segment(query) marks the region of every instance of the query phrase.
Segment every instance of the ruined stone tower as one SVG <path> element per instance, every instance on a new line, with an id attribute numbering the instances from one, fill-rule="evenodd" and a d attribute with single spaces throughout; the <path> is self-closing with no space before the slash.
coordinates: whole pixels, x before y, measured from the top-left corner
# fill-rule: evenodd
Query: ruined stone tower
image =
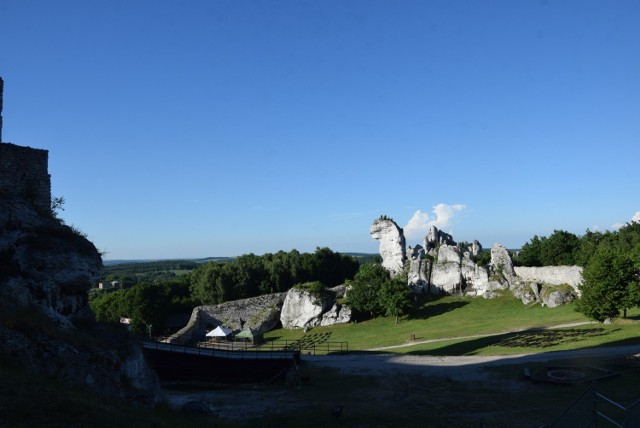
<path id="1" fill-rule="evenodd" d="M 2 141 L 2 130 L 3 120 L 2 116 L 3 106 L 3 80 L 0 76 L 0 144 Z"/>
<path id="2" fill-rule="evenodd" d="M 31 203 L 34 207 L 43 212 L 51 212 L 51 189 L 50 176 L 48 172 L 48 151 L 15 145 L 7 142 L 2 142 L 2 131 L 3 81 L 0 77 L 0 197 L 19 197 Z"/>

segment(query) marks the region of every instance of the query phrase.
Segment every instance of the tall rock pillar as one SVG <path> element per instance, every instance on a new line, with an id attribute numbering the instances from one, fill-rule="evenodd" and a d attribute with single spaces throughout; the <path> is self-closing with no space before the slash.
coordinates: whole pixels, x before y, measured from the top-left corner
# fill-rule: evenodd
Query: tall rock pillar
<path id="1" fill-rule="evenodd" d="M 392 277 L 397 275 L 402 272 L 404 262 L 406 258 L 406 244 L 403 229 L 398 226 L 393 220 L 383 216 L 372 223 L 370 234 L 372 238 L 380 241 L 379 251 L 383 261 L 382 266 L 389 271 Z"/>

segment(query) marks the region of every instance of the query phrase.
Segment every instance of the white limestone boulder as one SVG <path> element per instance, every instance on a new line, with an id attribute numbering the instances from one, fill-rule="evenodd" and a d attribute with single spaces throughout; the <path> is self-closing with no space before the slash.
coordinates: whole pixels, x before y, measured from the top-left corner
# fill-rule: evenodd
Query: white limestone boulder
<path id="1" fill-rule="evenodd" d="M 441 245 L 438 250 L 438 254 L 437 259 L 432 268 L 431 277 L 431 292 L 446 294 L 461 294 L 463 286 L 461 271 L 461 257 L 457 246 L 449 245 Z"/>
<path id="2" fill-rule="evenodd" d="M 280 320 L 282 324 L 283 328 L 289 329 L 313 327 L 317 326 L 321 324 L 323 314 L 329 310 L 335 304 L 335 298 L 326 296 L 321 296 L 303 289 L 294 287 L 288 291 L 284 301 L 280 315 Z"/>

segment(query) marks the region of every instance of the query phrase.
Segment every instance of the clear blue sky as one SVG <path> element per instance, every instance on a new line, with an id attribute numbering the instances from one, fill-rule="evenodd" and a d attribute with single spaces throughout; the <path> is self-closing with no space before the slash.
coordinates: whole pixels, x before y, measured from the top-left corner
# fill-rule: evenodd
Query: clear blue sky
<path id="1" fill-rule="evenodd" d="M 512 248 L 559 228 L 581 235 L 588 229 L 604 231 L 631 220 L 640 209 L 640 2 L 635 0 L 409 1 L 273 1 L 203 0 L 176 1 L 3 0 L 0 4 L 0 74 L 5 80 L 3 141 L 49 150 L 53 195 L 67 199 L 62 218 L 88 234 L 107 259 L 205 257 L 296 250 L 311 251 L 322 245 L 337 251 L 377 252 L 378 243 L 369 237 L 370 223 L 384 213 L 406 229 L 410 246 L 421 242 L 429 224 L 436 224 L 459 241 L 479 240 L 486 248 L 497 242 Z"/>

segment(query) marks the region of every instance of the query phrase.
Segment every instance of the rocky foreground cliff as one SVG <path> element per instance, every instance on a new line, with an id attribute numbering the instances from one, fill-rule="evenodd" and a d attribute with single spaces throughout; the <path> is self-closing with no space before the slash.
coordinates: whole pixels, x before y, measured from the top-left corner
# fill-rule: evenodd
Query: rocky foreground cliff
<path id="1" fill-rule="evenodd" d="M 147 366 L 141 348 L 125 329 L 95 324 L 88 306 L 88 291 L 97 279 L 102 268 L 102 258 L 96 247 L 79 232 L 59 221 L 41 199 L 47 199 L 46 191 L 37 201 L 29 190 L 29 176 L 3 174 L 0 189 L 0 364 L 20 368 L 33 373 L 51 376 L 69 384 L 89 387 L 99 392 L 131 401 L 153 404 L 160 399 L 159 381 L 155 373 Z M 25 181 L 24 191 L 16 192 L 16 186 L 7 186 L 9 178 L 18 182 Z M 29 154 L 29 148 L 20 148 L 19 156 L 23 152 Z M 16 146 L 7 148 L 15 152 Z"/>

